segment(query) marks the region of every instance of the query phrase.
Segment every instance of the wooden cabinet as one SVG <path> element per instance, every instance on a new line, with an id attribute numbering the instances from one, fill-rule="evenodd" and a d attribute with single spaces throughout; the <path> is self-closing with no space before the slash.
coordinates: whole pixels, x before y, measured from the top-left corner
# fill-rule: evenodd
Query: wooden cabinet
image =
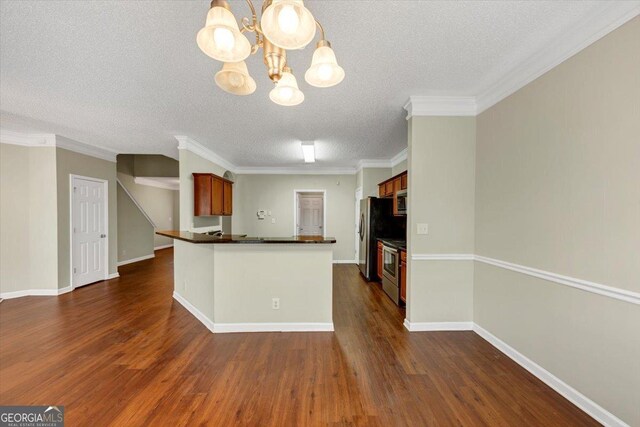
<path id="1" fill-rule="evenodd" d="M 379 280 L 382 280 L 383 268 L 383 245 L 381 242 L 377 242 L 377 275 Z"/>
<path id="2" fill-rule="evenodd" d="M 194 216 L 229 216 L 233 214 L 232 203 L 233 182 L 209 173 L 194 173 Z"/>
<path id="3" fill-rule="evenodd" d="M 408 185 L 407 172 L 405 171 L 393 177 L 378 184 L 379 189 L 378 196 L 382 198 L 387 197 L 394 197 L 396 192 L 407 189 Z"/>
<path id="4" fill-rule="evenodd" d="M 406 251 L 400 250 L 400 273 L 399 271 L 400 278 L 400 298 L 402 302 L 406 303 L 406 288 L 407 276 L 406 272 L 407 270 L 406 255 Z"/>

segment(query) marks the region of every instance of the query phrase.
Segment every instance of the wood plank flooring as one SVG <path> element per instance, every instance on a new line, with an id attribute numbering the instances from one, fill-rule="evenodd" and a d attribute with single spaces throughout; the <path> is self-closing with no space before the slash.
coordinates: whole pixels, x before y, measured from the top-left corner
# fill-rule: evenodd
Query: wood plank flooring
<path id="1" fill-rule="evenodd" d="M 386 426 L 590 426 L 596 422 L 472 332 L 436 332 L 408 333 L 402 326 L 404 311 L 395 306 L 377 285 L 364 283 L 354 265 L 334 266 L 334 333 L 266 333 L 214 335 L 172 298 L 173 257 L 171 248 L 157 252 L 156 258 L 120 268 L 121 278 L 91 285 L 58 297 L 25 297 L 0 303 L 0 404 L 45 405 L 64 404 L 68 426 L 209 425 L 293 426 L 338 425 Z"/>

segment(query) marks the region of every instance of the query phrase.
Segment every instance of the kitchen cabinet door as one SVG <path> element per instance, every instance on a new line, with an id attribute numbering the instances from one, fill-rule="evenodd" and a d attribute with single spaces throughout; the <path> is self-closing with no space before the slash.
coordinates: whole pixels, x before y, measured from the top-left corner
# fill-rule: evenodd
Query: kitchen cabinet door
<path id="1" fill-rule="evenodd" d="M 194 185 L 194 216 L 208 216 L 212 215 L 212 190 L 211 192 L 212 183 L 210 174 L 193 173 Z"/>
<path id="2" fill-rule="evenodd" d="M 379 280 L 382 280 L 383 258 L 383 247 L 382 243 L 378 242 L 377 251 L 377 273 Z"/>
<path id="3" fill-rule="evenodd" d="M 233 201 L 232 192 L 232 183 L 227 181 L 223 181 L 223 215 L 232 215 L 232 199 Z"/>
<path id="4" fill-rule="evenodd" d="M 407 189 L 408 185 L 408 176 L 406 172 L 400 177 L 401 183 L 401 188 L 402 190 Z"/>
<path id="5" fill-rule="evenodd" d="M 223 195 L 224 189 L 223 180 L 217 177 L 213 176 L 212 179 L 212 215 L 224 215 L 224 210 Z"/>
<path id="6" fill-rule="evenodd" d="M 400 266 L 400 299 L 404 302 L 406 303 L 406 289 L 407 275 L 406 273 L 407 265 L 405 261 L 401 261 Z"/>
<path id="7" fill-rule="evenodd" d="M 386 193 L 386 187 L 384 183 L 383 184 L 379 184 L 379 196 L 377 196 L 381 198 L 385 197 Z"/>

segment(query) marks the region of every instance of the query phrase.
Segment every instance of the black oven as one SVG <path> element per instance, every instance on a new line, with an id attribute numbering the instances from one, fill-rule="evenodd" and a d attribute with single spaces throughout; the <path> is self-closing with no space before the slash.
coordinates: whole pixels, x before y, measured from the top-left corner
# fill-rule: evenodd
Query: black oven
<path id="1" fill-rule="evenodd" d="M 383 244 L 383 274 L 382 281 L 383 289 L 392 300 L 397 304 L 399 304 L 399 253 L 398 249 Z"/>

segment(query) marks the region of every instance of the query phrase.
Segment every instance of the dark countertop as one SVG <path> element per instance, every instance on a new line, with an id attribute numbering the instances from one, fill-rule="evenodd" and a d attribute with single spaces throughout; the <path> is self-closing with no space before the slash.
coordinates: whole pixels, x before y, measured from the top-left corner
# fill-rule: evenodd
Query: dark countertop
<path id="1" fill-rule="evenodd" d="M 198 244 L 329 244 L 336 243 L 336 239 L 332 237 L 312 236 L 273 237 L 254 237 L 242 235 L 224 235 L 220 237 L 201 233 L 195 233 L 187 231 L 170 230 L 166 231 L 158 231 L 156 234 L 175 239 Z"/>
<path id="2" fill-rule="evenodd" d="M 406 251 L 406 240 L 397 239 L 389 238 L 378 238 L 377 240 L 388 246 L 401 250 Z"/>

